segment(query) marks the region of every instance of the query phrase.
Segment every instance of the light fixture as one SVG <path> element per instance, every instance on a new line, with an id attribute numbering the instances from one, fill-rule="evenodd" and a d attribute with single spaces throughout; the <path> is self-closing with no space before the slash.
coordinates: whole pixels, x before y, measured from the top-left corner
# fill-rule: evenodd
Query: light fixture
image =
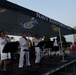
<path id="1" fill-rule="evenodd" d="M 59 31 L 59 27 L 55 25 L 50 26 L 52 27 L 53 31 Z"/>
<path id="2" fill-rule="evenodd" d="M 6 11 L 6 9 L 0 9 L 0 13 L 2 13 Z"/>

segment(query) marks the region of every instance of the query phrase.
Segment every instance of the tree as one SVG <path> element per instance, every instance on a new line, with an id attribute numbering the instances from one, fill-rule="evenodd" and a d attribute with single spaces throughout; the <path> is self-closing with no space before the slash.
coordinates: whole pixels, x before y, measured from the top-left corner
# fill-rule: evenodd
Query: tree
<path id="1" fill-rule="evenodd" d="M 66 42 L 66 38 L 63 36 L 61 36 L 62 41 L 65 42 Z M 56 38 L 57 42 L 60 42 L 60 37 L 59 36 Z"/>
<path id="2" fill-rule="evenodd" d="M 44 41 L 50 41 L 50 38 L 46 37 L 45 36 Z"/>

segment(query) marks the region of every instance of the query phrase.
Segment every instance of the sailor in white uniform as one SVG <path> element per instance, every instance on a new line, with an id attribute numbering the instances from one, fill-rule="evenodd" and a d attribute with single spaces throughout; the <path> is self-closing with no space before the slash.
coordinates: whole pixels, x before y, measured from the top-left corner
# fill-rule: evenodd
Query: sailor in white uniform
<path id="1" fill-rule="evenodd" d="M 56 39 L 53 39 L 53 42 L 54 40 L 53 46 L 58 46 Z"/>
<path id="2" fill-rule="evenodd" d="M 2 65 L 2 62 L 4 64 L 4 66 L 2 66 L 2 68 L 3 70 L 6 70 L 6 67 L 7 67 L 7 62 L 6 59 L 10 59 L 11 58 L 10 53 L 3 53 L 3 49 L 6 43 L 7 43 L 7 41 L 5 37 L 5 33 L 3 32 L 0 33 L 0 67 Z M 7 58 L 7 57 L 9 57 Z M 3 62 L 4 62 L 4 63 Z"/>
<path id="3" fill-rule="evenodd" d="M 23 68 L 24 62 L 24 55 L 26 55 L 26 66 L 30 66 L 29 51 L 28 46 L 28 40 L 26 38 L 26 32 L 24 32 L 23 31 L 22 36 L 19 40 L 21 50 L 20 51 L 20 55 L 19 64 L 19 68 Z"/>
<path id="4" fill-rule="evenodd" d="M 40 47 L 36 47 L 37 46 L 40 41 L 41 43 L 41 39 L 37 36 L 39 35 L 35 35 L 35 37 L 33 39 L 34 44 L 35 44 L 35 48 L 36 56 L 35 63 L 40 63 L 41 57 L 41 51 Z"/>
<path id="5" fill-rule="evenodd" d="M 53 42 L 53 46 L 59 46 L 56 39 L 53 39 L 54 43 Z M 57 52 L 53 54 L 60 55 L 60 50 L 56 51 Z"/>

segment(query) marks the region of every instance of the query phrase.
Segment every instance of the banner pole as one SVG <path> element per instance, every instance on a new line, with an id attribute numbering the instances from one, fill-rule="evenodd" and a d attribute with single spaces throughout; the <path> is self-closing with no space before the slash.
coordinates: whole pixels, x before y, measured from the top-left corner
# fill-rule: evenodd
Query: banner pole
<path id="1" fill-rule="evenodd" d="M 61 32 L 60 27 L 59 28 L 59 32 L 60 44 L 61 48 L 60 48 L 62 55 L 61 53 L 62 57 L 62 61 L 60 62 L 66 62 L 66 60 L 64 60 L 64 57 L 62 44 Z"/>

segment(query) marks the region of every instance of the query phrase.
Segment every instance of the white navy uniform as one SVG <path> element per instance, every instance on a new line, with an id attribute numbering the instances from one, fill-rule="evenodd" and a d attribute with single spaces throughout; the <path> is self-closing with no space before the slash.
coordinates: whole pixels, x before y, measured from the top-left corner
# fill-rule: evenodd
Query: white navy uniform
<path id="1" fill-rule="evenodd" d="M 7 59 L 7 56 L 9 60 L 11 57 L 10 53 L 3 53 L 3 49 L 4 47 L 7 42 L 5 38 L 3 37 L 4 38 L 0 37 L 0 60 L 4 60 Z"/>
<path id="2" fill-rule="evenodd" d="M 22 68 L 24 64 L 24 55 L 26 55 L 26 66 L 30 66 L 29 53 L 28 49 L 29 51 L 27 44 L 27 40 L 23 37 L 21 37 L 19 41 L 21 50 L 20 51 L 20 55 L 19 64 L 19 68 Z M 23 51 L 26 50 L 28 51 Z"/>
<path id="3" fill-rule="evenodd" d="M 54 46 L 58 46 L 57 42 L 55 41 L 53 45 Z"/>
<path id="4" fill-rule="evenodd" d="M 56 40 L 53 45 L 54 46 L 58 46 L 58 44 Z M 59 54 L 60 56 L 60 48 L 57 52 L 56 50 L 56 54 Z M 55 53 L 54 52 L 54 54 L 55 54 Z"/>
<path id="5" fill-rule="evenodd" d="M 40 47 L 36 47 L 35 47 L 36 56 L 35 63 L 40 63 L 41 57 L 41 51 Z M 41 43 L 41 39 L 38 39 L 34 38 L 33 41 L 35 45 L 36 46 L 37 46 L 40 41 Z"/>

